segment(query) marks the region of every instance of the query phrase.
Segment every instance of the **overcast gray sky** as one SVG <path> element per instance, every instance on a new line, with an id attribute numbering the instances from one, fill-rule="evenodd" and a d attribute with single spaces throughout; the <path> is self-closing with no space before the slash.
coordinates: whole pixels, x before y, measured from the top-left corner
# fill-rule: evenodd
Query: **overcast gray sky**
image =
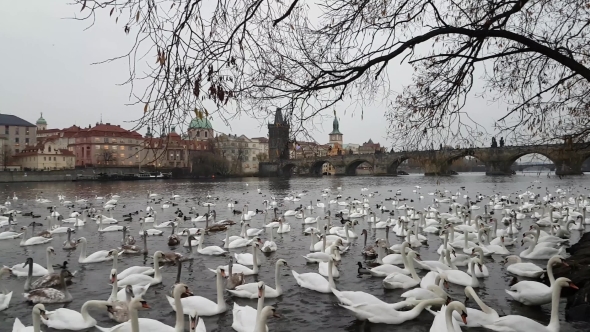
<path id="1" fill-rule="evenodd" d="M 84 31 L 89 23 L 66 19 L 79 13 L 80 7 L 68 5 L 67 1 L 55 0 L 25 0 L 0 4 L 0 45 L 4 45 L 0 64 L 0 112 L 17 115 L 34 123 L 42 112 L 50 128 L 60 128 L 72 125 L 87 126 L 101 120 L 130 128 L 134 126 L 131 122 L 142 115 L 142 106 L 125 106 L 129 101 L 129 87 L 116 85 L 128 79 L 128 65 L 126 61 L 97 65 L 90 64 L 127 53 L 134 34 L 124 35 L 122 24 L 116 25 L 106 11 L 94 27 Z M 387 142 L 384 116 L 386 109 L 384 105 L 376 103 L 365 108 L 362 120 L 359 110 L 354 114 L 344 112 L 345 104 L 336 108 L 340 118 L 340 129 L 344 134 L 344 143 L 363 143 L 369 139 L 390 146 L 392 142 Z M 212 123 L 216 131 L 244 134 L 250 137 L 267 136 L 267 129 L 258 121 L 244 117 L 231 123 L 232 129 L 225 126 L 220 120 L 213 118 Z M 489 114 L 498 114 L 504 110 L 500 105 L 490 105 L 481 99 L 473 99 L 470 115 L 490 130 L 494 122 Z M 409 65 L 388 68 L 394 84 L 391 89 L 401 91 L 402 84 L 410 82 L 412 73 Z M 321 127 L 313 133 L 319 143 L 326 143 L 331 129 L 333 117 L 328 112 Z"/>

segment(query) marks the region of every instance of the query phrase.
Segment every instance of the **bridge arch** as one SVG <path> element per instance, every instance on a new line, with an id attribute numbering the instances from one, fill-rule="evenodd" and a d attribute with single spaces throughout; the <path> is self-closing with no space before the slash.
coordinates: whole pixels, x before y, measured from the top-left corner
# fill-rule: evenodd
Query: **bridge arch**
<path id="1" fill-rule="evenodd" d="M 357 173 L 357 169 L 361 164 L 366 163 L 372 166 L 370 167 L 373 168 L 373 163 L 366 159 L 360 158 L 352 161 L 347 164 L 345 170 L 345 174 L 348 175 L 356 175 Z"/>
<path id="2" fill-rule="evenodd" d="M 398 174 L 398 167 L 403 163 L 408 160 L 414 160 L 419 164 L 421 169 L 423 170 L 424 168 L 419 158 L 417 158 L 411 155 L 402 155 L 397 158 L 388 164 L 387 169 L 387 174 L 396 175 Z"/>
<path id="3" fill-rule="evenodd" d="M 451 166 L 455 170 L 459 172 L 464 171 L 472 171 L 473 167 L 481 165 L 482 171 L 486 169 L 485 168 L 486 161 L 481 155 L 477 153 L 476 149 L 463 149 L 459 150 L 454 150 L 457 152 L 451 155 L 443 161 L 445 168 L 450 170 Z M 462 159 L 467 160 L 461 165 L 456 162 Z M 476 162 L 469 162 L 473 160 Z"/>
<path id="4" fill-rule="evenodd" d="M 329 160 L 325 159 L 319 159 L 321 160 L 317 160 L 312 163 L 309 169 L 309 174 L 312 175 L 317 175 L 319 176 L 324 175 L 325 171 L 324 170 L 324 164 L 327 164 L 332 166 L 333 168 L 333 165 Z M 325 174 L 328 175 L 335 175 L 335 170 L 333 174 Z"/>
<path id="5" fill-rule="evenodd" d="M 511 168 L 517 160 L 525 156 L 530 155 L 538 155 L 543 157 L 550 161 L 554 166 L 558 166 L 555 160 L 548 154 L 543 151 L 529 150 L 526 151 L 523 151 L 510 157 L 508 161 L 508 166 Z"/>
<path id="6" fill-rule="evenodd" d="M 289 163 L 284 165 L 283 165 L 281 169 L 281 174 L 284 176 L 292 176 L 296 168 L 296 165 L 293 163 Z"/>

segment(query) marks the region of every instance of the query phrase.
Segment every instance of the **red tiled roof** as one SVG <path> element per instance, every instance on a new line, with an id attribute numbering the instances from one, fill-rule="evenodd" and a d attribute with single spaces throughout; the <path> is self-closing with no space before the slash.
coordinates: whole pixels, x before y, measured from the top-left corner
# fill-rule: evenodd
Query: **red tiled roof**
<path id="1" fill-rule="evenodd" d="M 119 137 L 140 139 L 143 136 L 135 131 L 130 131 L 120 127 L 121 126 L 108 124 L 98 124 L 94 127 L 79 130 L 71 137 Z M 69 129 L 74 130 L 71 126 Z"/>

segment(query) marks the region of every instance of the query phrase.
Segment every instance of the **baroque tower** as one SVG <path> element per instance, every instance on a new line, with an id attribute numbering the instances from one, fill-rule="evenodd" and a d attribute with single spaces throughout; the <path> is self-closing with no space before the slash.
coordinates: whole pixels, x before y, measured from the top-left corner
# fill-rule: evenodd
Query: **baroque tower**
<path id="1" fill-rule="evenodd" d="M 283 117 L 282 113 L 281 108 L 277 108 L 275 115 L 274 124 L 268 124 L 269 134 L 269 160 L 273 162 L 281 160 L 289 160 L 289 137 L 290 127 L 287 121 Z"/>
<path id="2" fill-rule="evenodd" d="M 339 130 L 339 122 L 334 111 L 333 129 L 331 133 L 329 135 L 329 145 L 331 146 L 332 150 L 330 154 L 331 155 L 338 155 L 342 154 L 343 144 L 343 135 Z"/>

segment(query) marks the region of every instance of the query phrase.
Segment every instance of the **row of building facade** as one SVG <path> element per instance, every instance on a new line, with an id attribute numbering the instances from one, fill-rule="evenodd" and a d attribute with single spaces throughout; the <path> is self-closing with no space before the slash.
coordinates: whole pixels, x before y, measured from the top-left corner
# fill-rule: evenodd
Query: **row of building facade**
<path id="1" fill-rule="evenodd" d="M 248 138 L 244 135 L 226 134 L 215 133 L 209 118 L 193 118 L 186 133 L 177 133 L 175 127 L 171 127 L 168 132 L 155 135 L 149 126 L 145 137 L 136 131 L 124 129 L 119 125 L 107 123 L 99 123 L 85 127 L 73 126 L 61 129 L 48 127 L 48 123 L 42 116 L 33 124 L 14 115 L 0 114 L 0 165 L 2 169 L 45 170 L 70 169 L 77 167 L 140 167 L 148 166 L 152 168 L 192 168 L 195 155 L 212 153 L 220 155 L 228 161 L 230 174 L 257 174 L 260 162 L 289 158 L 295 159 L 318 156 L 373 153 L 382 150 L 379 144 L 371 141 L 361 144 L 343 144 L 343 135 L 339 130 L 339 123 L 335 116 L 332 131 L 329 135 L 329 143 L 323 145 L 312 142 L 299 142 L 289 139 L 289 126 L 283 117 L 279 108 L 275 116 L 275 122 L 269 125 L 270 143 L 267 137 Z M 334 174 L 327 164 L 325 174 Z"/>

